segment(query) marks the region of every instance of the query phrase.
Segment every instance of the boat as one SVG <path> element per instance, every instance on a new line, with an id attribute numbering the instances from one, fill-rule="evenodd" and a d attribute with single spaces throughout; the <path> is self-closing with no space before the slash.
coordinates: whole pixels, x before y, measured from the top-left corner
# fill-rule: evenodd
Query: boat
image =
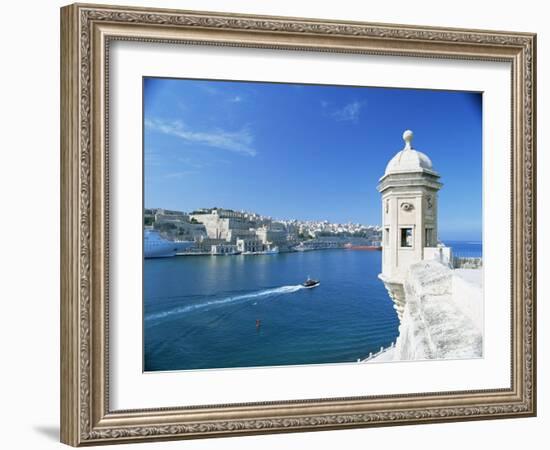
<path id="1" fill-rule="evenodd" d="M 319 280 L 315 280 L 308 277 L 306 281 L 303 283 L 302 284 L 303 287 L 308 288 L 313 288 L 318 286 L 319 284 L 320 286 L 320 282 Z"/>
<path id="2" fill-rule="evenodd" d="M 163 238 L 157 230 L 149 229 L 144 230 L 144 258 L 155 258 L 172 257 L 181 252 L 188 249 L 194 245 L 194 241 L 173 241 Z"/>

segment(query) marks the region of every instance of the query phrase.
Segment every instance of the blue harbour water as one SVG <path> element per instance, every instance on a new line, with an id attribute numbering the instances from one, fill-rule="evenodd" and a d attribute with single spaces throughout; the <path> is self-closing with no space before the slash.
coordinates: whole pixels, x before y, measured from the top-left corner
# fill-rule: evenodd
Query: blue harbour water
<path id="1" fill-rule="evenodd" d="M 478 257 L 482 257 L 482 241 L 461 241 L 445 240 L 444 243 L 447 246 L 452 248 L 453 254 L 458 257 L 468 257 L 473 258 Z"/>
<path id="2" fill-rule="evenodd" d="M 392 303 L 383 284 L 377 277 L 381 268 L 381 252 L 338 249 L 268 255 L 185 256 L 144 260 L 144 367 L 145 371 L 205 369 L 354 362 L 394 342 L 398 334 L 398 320 Z M 481 243 L 447 242 L 459 252 L 481 257 Z M 305 289 L 300 285 L 308 276 L 321 281 L 320 287 Z"/>
<path id="3" fill-rule="evenodd" d="M 144 367 L 146 371 L 288 365 L 352 362 L 390 344 L 398 335 L 398 319 L 383 284 L 377 277 L 381 266 L 381 251 L 356 251 L 343 249 L 288 253 L 273 255 L 192 256 L 144 260 Z M 312 289 L 301 288 L 301 284 L 308 276 L 321 280 L 320 286 Z M 255 326 L 260 319 L 260 327 Z"/>

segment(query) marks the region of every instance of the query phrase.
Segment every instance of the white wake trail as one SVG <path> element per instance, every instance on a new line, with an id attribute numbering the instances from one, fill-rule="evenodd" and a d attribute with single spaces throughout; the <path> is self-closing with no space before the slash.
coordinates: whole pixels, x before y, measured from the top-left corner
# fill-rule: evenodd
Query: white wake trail
<path id="1" fill-rule="evenodd" d="M 193 305 L 189 305 L 176 308 L 166 311 L 153 314 L 146 316 L 145 320 L 155 320 L 196 310 L 204 309 L 209 307 L 223 305 L 252 299 L 256 299 L 273 296 L 293 293 L 305 288 L 301 285 L 291 285 L 259 291 L 247 294 L 243 294 L 210 301 Z"/>

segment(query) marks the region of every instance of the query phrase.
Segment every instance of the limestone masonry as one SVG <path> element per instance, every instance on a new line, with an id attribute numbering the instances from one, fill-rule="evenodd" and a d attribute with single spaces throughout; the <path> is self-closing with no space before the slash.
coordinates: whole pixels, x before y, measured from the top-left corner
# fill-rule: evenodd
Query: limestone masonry
<path id="1" fill-rule="evenodd" d="M 394 346 L 369 361 L 459 358 L 481 357 L 483 338 L 483 301 L 481 260 L 468 263 L 469 270 L 453 268 L 452 249 L 441 244 L 438 239 L 438 192 L 442 185 L 439 175 L 428 156 L 412 147 L 413 132 L 408 130 L 402 135 L 406 146 L 394 156 L 388 164 L 378 186 L 382 199 L 382 271 L 379 276 L 386 286 L 400 320 L 399 336 Z"/>

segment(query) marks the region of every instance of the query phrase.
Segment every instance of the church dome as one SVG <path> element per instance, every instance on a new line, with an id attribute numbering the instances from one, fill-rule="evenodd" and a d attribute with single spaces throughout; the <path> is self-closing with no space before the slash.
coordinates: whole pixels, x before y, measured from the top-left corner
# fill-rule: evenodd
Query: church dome
<path id="1" fill-rule="evenodd" d="M 384 176 L 392 174 L 418 172 L 427 172 L 436 173 L 432 167 L 432 163 L 429 157 L 423 153 L 412 148 L 411 143 L 413 136 L 413 132 L 407 129 L 403 134 L 403 138 L 405 142 L 405 147 L 392 158 L 388 164 Z"/>

